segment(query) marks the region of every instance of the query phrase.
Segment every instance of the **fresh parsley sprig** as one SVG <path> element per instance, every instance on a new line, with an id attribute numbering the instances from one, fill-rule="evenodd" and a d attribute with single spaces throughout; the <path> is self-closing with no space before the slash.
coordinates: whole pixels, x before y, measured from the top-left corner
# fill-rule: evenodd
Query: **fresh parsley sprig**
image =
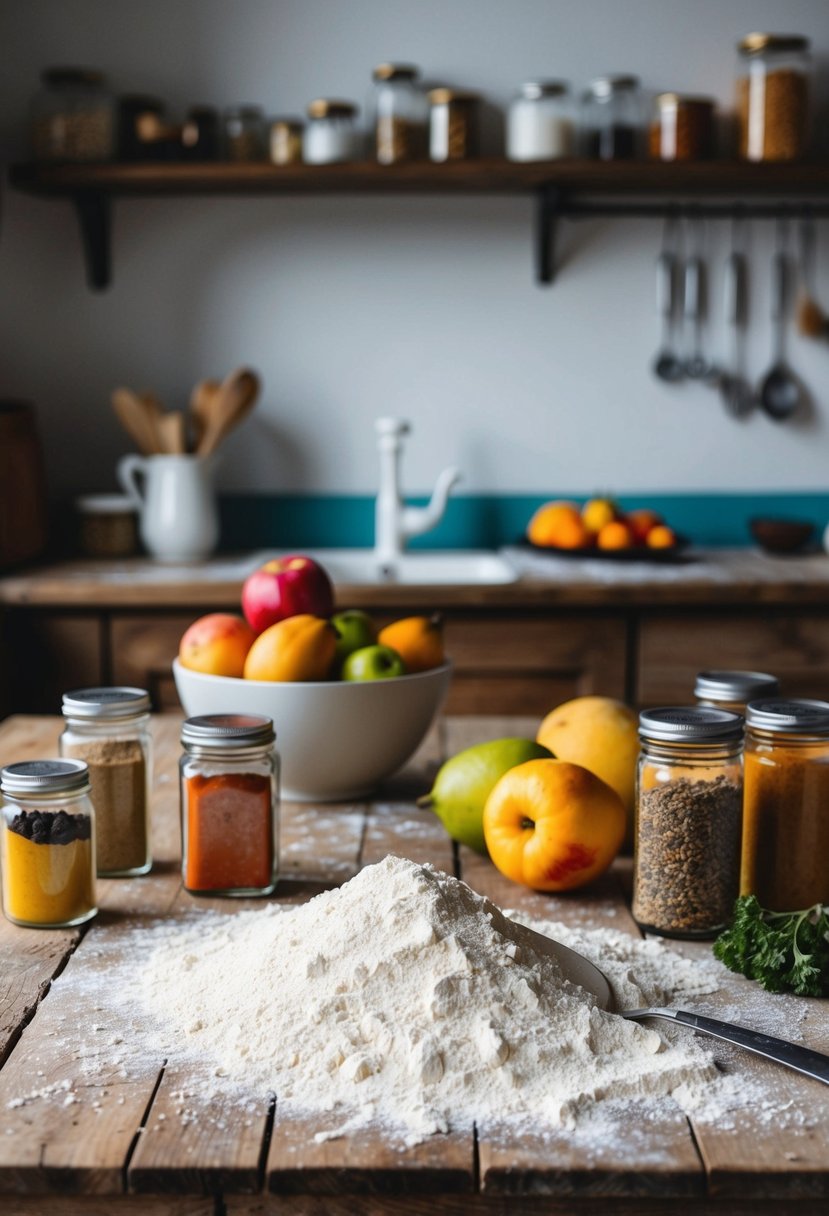
<path id="1" fill-rule="evenodd" d="M 740 897 L 736 902 L 733 923 L 717 939 L 713 946 L 714 955 L 729 968 L 759 982 L 767 990 L 773 992 L 789 991 L 802 996 L 829 996 L 829 905 L 816 904 L 809 908 L 791 912 L 773 912 L 762 908 L 754 895 Z"/>

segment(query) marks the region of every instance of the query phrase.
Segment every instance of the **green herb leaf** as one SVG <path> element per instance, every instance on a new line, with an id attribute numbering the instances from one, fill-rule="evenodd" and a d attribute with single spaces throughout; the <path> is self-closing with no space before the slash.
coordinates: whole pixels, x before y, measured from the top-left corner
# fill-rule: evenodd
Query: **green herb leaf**
<path id="1" fill-rule="evenodd" d="M 829 996 L 829 906 L 820 904 L 798 911 L 779 913 L 762 909 L 755 896 L 742 896 L 736 901 L 733 922 L 717 939 L 713 946 L 714 955 L 730 969 L 758 982 L 768 991 L 777 992 L 789 991 L 802 996 Z"/>

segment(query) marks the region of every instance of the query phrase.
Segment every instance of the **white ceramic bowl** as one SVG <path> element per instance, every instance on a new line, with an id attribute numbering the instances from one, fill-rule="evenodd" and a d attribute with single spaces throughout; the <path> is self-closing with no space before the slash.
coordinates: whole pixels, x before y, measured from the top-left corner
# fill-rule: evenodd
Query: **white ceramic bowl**
<path id="1" fill-rule="evenodd" d="M 208 675 L 184 668 L 176 658 L 172 667 L 178 694 L 187 716 L 231 712 L 259 713 L 273 718 L 281 764 L 281 793 L 285 799 L 307 801 L 339 801 L 365 797 L 379 782 L 399 769 L 417 749 L 445 699 L 451 676 L 451 663 L 422 673 L 394 678 L 354 682 L 269 682 Z"/>

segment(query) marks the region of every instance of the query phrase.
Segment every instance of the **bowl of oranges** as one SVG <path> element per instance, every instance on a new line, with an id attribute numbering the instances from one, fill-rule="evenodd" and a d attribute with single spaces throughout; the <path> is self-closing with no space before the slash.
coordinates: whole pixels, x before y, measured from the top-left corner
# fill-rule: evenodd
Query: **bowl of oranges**
<path id="1" fill-rule="evenodd" d="M 405 763 L 419 747 L 446 696 L 452 668 L 444 653 L 442 625 L 438 615 L 406 617 L 380 627 L 369 614 L 358 609 L 335 611 L 333 590 L 326 571 L 309 557 L 295 555 L 270 561 L 250 576 L 243 587 L 241 613 L 213 612 L 194 621 L 183 634 L 173 668 L 177 691 L 186 714 L 249 713 L 266 715 L 274 721 L 281 764 L 282 796 L 291 800 L 328 802 L 362 798 Z"/>
<path id="2" fill-rule="evenodd" d="M 535 511 L 526 529 L 526 541 L 533 549 L 566 555 L 610 558 L 618 560 L 643 560 L 658 561 L 673 560 L 688 544 L 656 511 L 646 507 L 624 511 L 612 498 L 596 498 L 589 499 L 583 506 L 568 500 L 547 501 Z"/>

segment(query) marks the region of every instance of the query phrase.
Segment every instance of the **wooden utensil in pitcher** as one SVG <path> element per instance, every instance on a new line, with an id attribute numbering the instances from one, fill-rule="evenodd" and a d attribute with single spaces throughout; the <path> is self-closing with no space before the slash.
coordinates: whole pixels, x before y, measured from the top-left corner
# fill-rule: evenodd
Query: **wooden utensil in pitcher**
<path id="1" fill-rule="evenodd" d="M 159 454 L 162 450 L 162 445 L 157 431 L 153 407 L 145 398 L 128 388 L 120 387 L 112 393 L 111 402 L 116 415 L 124 428 L 133 439 L 141 452 L 146 455 Z"/>
<path id="2" fill-rule="evenodd" d="M 237 369 L 226 377 L 215 394 L 205 398 L 206 424 L 201 438 L 196 449 L 196 455 L 207 457 L 213 453 L 228 433 L 244 419 L 253 407 L 259 391 L 260 383 L 256 374 L 248 369 Z"/>

